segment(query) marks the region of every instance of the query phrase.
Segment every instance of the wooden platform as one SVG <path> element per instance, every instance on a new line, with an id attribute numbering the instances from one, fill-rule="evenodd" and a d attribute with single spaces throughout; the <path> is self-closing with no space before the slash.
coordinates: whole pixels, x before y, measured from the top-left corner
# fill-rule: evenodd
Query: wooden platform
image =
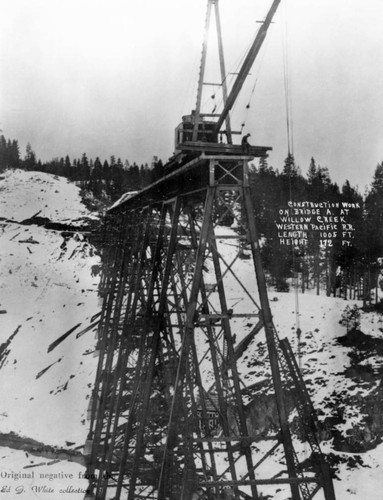
<path id="1" fill-rule="evenodd" d="M 194 142 L 187 142 L 179 143 L 176 149 L 183 152 L 200 152 L 210 156 L 211 154 L 218 155 L 248 155 L 254 157 L 265 157 L 272 148 L 267 146 L 253 146 L 251 145 L 245 149 L 240 145 L 227 144 L 223 143 L 205 142 L 200 141 Z"/>
<path id="2" fill-rule="evenodd" d="M 244 154 L 241 148 L 239 150 L 237 145 L 231 154 L 223 153 L 214 153 L 208 154 L 205 152 L 198 154 L 198 152 L 180 153 L 171 159 L 169 163 L 165 164 L 163 177 L 139 191 L 131 192 L 126 193 L 108 209 L 108 213 L 116 213 L 139 208 L 148 205 L 146 204 L 160 203 L 164 200 L 190 192 L 205 189 L 209 182 L 209 162 L 214 159 L 225 162 L 230 162 L 251 161 L 255 156 L 248 154 Z"/>

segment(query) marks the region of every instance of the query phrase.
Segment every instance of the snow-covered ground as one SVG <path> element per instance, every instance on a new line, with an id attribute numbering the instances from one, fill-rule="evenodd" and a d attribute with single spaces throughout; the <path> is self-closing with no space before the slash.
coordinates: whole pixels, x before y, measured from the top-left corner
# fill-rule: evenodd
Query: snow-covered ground
<path id="1" fill-rule="evenodd" d="M 378 485 L 383 485 L 382 479 L 383 463 L 383 387 L 381 383 L 383 371 L 383 316 L 376 312 L 362 312 L 362 301 L 347 301 L 342 298 L 327 297 L 323 291 L 318 297 L 313 289 L 303 294 L 292 288 L 289 293 L 278 293 L 270 288 L 269 299 L 274 321 L 279 338 L 288 338 L 302 372 L 307 387 L 323 428 L 321 435 L 321 446 L 336 474 L 334 484 L 337 500 L 377 500 L 383 497 Z M 259 302 L 252 260 L 235 261 L 238 249 L 231 241 L 218 239 L 218 245 L 222 256 L 248 291 L 242 290 L 237 281 L 228 273 L 226 278 L 225 289 L 228 305 L 238 313 L 255 312 L 249 296 Z M 250 344 L 238 362 L 239 372 L 245 385 L 257 387 L 250 398 L 265 391 L 267 385 L 271 392 L 269 365 L 265 337 L 262 330 Z M 348 334 L 346 326 L 342 321 L 342 314 L 347 306 L 352 308 L 355 304 L 361 312 L 359 331 Z M 233 331 L 238 344 L 249 332 L 256 323 L 238 318 L 233 321 Z M 280 456 L 276 455 L 265 462 L 258 472 L 260 478 L 272 476 Z M 262 493 L 276 500 L 287 500 L 289 492 L 282 489 L 276 494 L 269 488 L 262 488 Z M 302 460 L 310 457 L 311 451 L 309 445 L 302 445 L 294 435 L 296 450 Z M 261 456 L 271 446 L 266 443 L 257 446 L 262 450 Z M 204 375 L 207 381 L 212 383 L 213 377 L 205 370 Z M 320 491 L 314 498 L 324 500 Z M 209 284 L 209 270 L 204 278 Z M 223 228 L 226 235 L 233 229 Z M 298 338 L 298 328 L 302 331 Z"/>
<path id="2" fill-rule="evenodd" d="M 82 204 L 78 188 L 64 179 L 41 173 L 17 171 L 3 172 L 0 179 L 0 435 L 12 433 L 51 446 L 72 450 L 83 445 L 88 431 L 86 413 L 97 360 L 91 353 L 95 346 L 94 329 L 76 337 L 93 322 L 100 309 L 97 295 L 99 258 L 83 233 L 85 219 L 94 217 Z M 368 344 L 360 345 L 353 337 L 345 341 L 346 327 L 340 323 L 343 310 L 355 302 L 307 293 L 277 293 L 270 290 L 269 297 L 275 324 L 281 338 L 288 337 L 299 362 L 309 391 L 321 421 L 326 424 L 329 431 L 322 444 L 323 451 L 328 455 L 336 471 L 335 487 L 337 500 L 380 500 L 383 468 L 383 445 L 379 443 L 383 430 L 380 384 L 383 351 Z M 0 452 L 0 491 L 4 486 L 4 498 L 13 499 L 25 488 L 24 497 L 57 500 L 62 498 L 83 499 L 87 482 L 81 477 L 85 468 L 77 462 L 36 456 L 21 449 L 1 447 Z M 254 384 L 265 377 L 267 363 L 264 336 L 259 333 L 239 361 L 239 369 L 246 384 Z M 362 312 L 360 329 L 373 344 L 383 342 L 383 324 L 381 314 Z M 251 261 L 238 261 L 237 274 L 256 298 L 256 282 L 249 282 Z M 233 289 L 228 306 L 235 307 L 237 312 L 247 312 L 252 306 L 243 290 L 238 295 Z M 72 230 L 49 229 L 32 221 L 21 223 L 34 216 L 70 226 Z M 228 263 L 232 262 L 238 249 L 224 241 L 221 251 Z M 251 330 L 251 326 L 238 320 L 237 343 Z M 73 331 L 57 345 L 53 343 L 74 327 Z M 274 500 L 288 500 L 282 490 Z M 297 326 L 303 331 L 298 343 Z"/>
<path id="3" fill-rule="evenodd" d="M 95 343 L 94 330 L 75 337 L 92 323 L 92 317 L 100 311 L 97 294 L 100 259 L 82 232 L 87 218 L 96 219 L 82 204 L 78 188 L 65 179 L 42 173 L 13 170 L 1 174 L 0 187 L 0 395 L 0 434 L 11 433 L 49 445 L 71 450 L 84 444 L 87 432 L 86 412 L 97 360 L 91 354 Z M 61 460 L 57 463 L 16 450 L 0 448 L 1 487 L 12 487 L 4 498 L 13 498 L 16 494 L 15 486 L 24 485 L 31 498 L 67 498 L 67 493 L 60 494 L 57 488 L 71 486 L 78 488 L 78 473 L 85 470 L 82 466 Z M 34 216 L 67 225 L 66 231 L 45 228 L 30 221 L 20 224 Z M 41 482 L 39 474 L 72 472 L 77 476 L 73 480 L 66 477 Z M 30 472 L 34 470 L 36 479 L 15 479 L 5 475 Z M 56 489 L 54 494 L 28 488 L 45 484 Z M 57 345 L 52 343 L 77 325 L 75 330 Z M 70 498 L 83 498 L 83 493 L 71 493 Z M 86 487 L 87 481 L 81 480 L 82 487 Z"/>
<path id="4" fill-rule="evenodd" d="M 378 500 L 382 496 L 379 487 L 383 464 L 383 447 L 381 440 L 383 433 L 383 387 L 381 383 L 383 371 L 383 316 L 376 312 L 362 312 L 362 301 L 347 301 L 342 298 L 327 297 L 323 291 L 318 297 L 313 289 L 303 294 L 291 287 L 290 293 L 277 293 L 273 289 L 269 290 L 270 305 L 279 338 L 288 338 L 302 372 L 307 387 L 323 428 L 320 436 L 322 448 L 337 475 L 334 483 L 337 500 L 368 499 Z M 239 250 L 232 240 L 216 238 L 222 259 L 247 289 L 242 288 L 229 271 L 224 279 L 227 304 L 237 313 L 256 313 L 250 295 L 259 303 L 253 260 L 235 260 Z M 268 356 L 264 332 L 260 331 L 238 361 L 239 372 L 245 385 L 251 387 L 247 401 L 259 397 L 257 405 L 262 405 L 262 394 L 273 391 L 271 384 Z M 232 331 L 236 338 L 237 344 L 246 337 L 257 322 L 247 318 L 232 319 Z M 342 321 L 342 315 L 346 308 L 358 307 L 361 314 L 359 331 L 347 333 L 346 325 Z M 278 470 L 279 455 L 275 454 L 258 470 L 259 478 L 273 476 Z M 308 459 L 311 453 L 310 447 L 299 442 L 299 436 L 294 434 L 294 444 L 301 460 Z M 287 500 L 289 491 L 281 489 L 277 494 L 270 488 L 264 487 L 261 491 L 275 500 Z M 209 386 L 213 381 L 213 375 L 207 370 L 207 362 L 201 364 L 204 377 Z M 214 280 L 212 264 L 208 261 L 205 282 L 209 284 L 209 275 Z M 232 233 L 232 228 L 220 228 L 226 236 Z M 265 443 L 260 446 L 261 455 L 270 447 Z M 320 492 L 314 498 L 322 500 Z M 258 425 L 264 425 L 264 421 L 260 419 Z M 302 331 L 298 338 L 298 328 Z"/>
<path id="5" fill-rule="evenodd" d="M 337 500 L 379 500 L 383 495 L 378 485 L 383 485 L 382 479 L 383 465 L 383 446 L 381 439 L 383 432 L 383 403 L 381 382 L 383 370 L 383 316 L 375 311 L 361 312 L 359 332 L 347 334 L 346 325 L 342 323 L 342 314 L 347 306 L 362 308 L 362 301 L 347 301 L 342 298 L 327 297 L 322 290 L 320 297 L 312 290 L 303 294 L 292 288 L 289 293 L 279 293 L 269 290 L 270 305 L 279 338 L 288 338 L 300 367 L 314 406 L 324 427 L 321 446 L 336 474 L 334 484 Z M 270 379 L 265 337 L 262 331 L 254 339 L 238 362 L 239 371 L 245 384 L 262 386 L 263 381 Z M 232 278 L 227 281 L 226 291 L 229 307 L 236 305 L 236 312 L 249 312 L 252 305 L 244 292 L 241 297 Z M 242 260 L 237 270 L 237 274 L 253 296 L 257 298 L 256 283 L 251 281 L 253 264 L 251 260 Z M 237 250 L 229 243 L 221 241 L 221 252 L 230 264 Z M 237 334 L 237 343 L 246 336 L 252 325 L 244 324 L 238 318 L 237 328 L 232 331 Z M 275 456 L 259 470 L 259 476 L 269 477 L 279 457 Z M 309 458 L 311 451 L 309 446 L 302 446 L 293 438 L 301 459 Z M 277 500 L 286 500 L 289 492 L 282 491 L 271 497 Z M 262 491 L 264 495 L 274 493 L 265 487 Z M 318 500 L 324 500 L 321 492 L 314 497 Z M 299 327 L 301 331 L 300 338 L 296 335 Z"/>
<path id="6" fill-rule="evenodd" d="M 363 363 L 353 363 L 350 355 L 355 349 L 341 345 L 338 340 L 346 335 L 346 327 L 340 323 L 342 312 L 350 302 L 343 299 L 319 296 L 309 293 L 298 295 L 299 323 L 302 333 L 299 349 L 296 331 L 296 316 L 295 293 L 285 294 L 271 293 L 270 297 L 275 297 L 279 300 L 271 303 L 276 326 L 280 337 L 288 337 L 298 358 L 303 375 L 313 403 L 322 421 L 339 420 L 335 427 L 347 441 L 350 435 L 350 444 L 356 429 L 361 435 L 359 442 L 367 448 L 361 453 L 353 453 L 346 449 L 339 451 L 339 444 L 334 443 L 335 437 L 331 435 L 329 440 L 322 443 L 322 450 L 329 455 L 331 463 L 337 462 L 335 466 L 337 478 L 334 483 L 337 500 L 377 500 L 383 497 L 379 486 L 383 485 L 382 479 L 383 467 L 383 445 L 378 437 L 381 432 L 381 428 L 372 436 L 367 435 L 366 414 L 364 402 L 376 392 L 380 384 L 381 377 L 378 373 L 366 380 L 359 378 L 356 371 L 354 377 L 345 375 L 346 370 L 352 365 L 363 365 Z M 360 331 L 378 340 L 383 339 L 382 326 L 382 316 L 374 312 L 362 313 Z M 375 353 L 366 359 L 371 366 L 381 367 L 383 358 Z M 363 303 L 351 301 L 361 307 Z M 367 449 L 371 443 L 371 449 Z"/>

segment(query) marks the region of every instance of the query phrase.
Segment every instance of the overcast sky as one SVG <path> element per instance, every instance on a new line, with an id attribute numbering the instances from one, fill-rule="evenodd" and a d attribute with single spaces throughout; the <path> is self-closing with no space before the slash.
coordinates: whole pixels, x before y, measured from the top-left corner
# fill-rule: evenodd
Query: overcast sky
<path id="1" fill-rule="evenodd" d="M 166 161 L 174 151 L 174 130 L 184 114 L 188 114 L 195 105 L 206 5 L 206 0 L 0 0 L 0 127 L 7 138 L 18 139 L 24 157 L 26 143 L 30 142 L 38 157 L 45 160 L 69 154 L 72 160 L 87 152 L 88 157 L 105 159 L 112 155 L 140 163 L 150 162 L 154 154 Z M 365 185 L 370 183 L 377 163 L 383 161 L 383 0 L 282 0 L 265 44 L 233 113 L 233 128 L 251 133 L 251 144 L 273 146 L 269 163 L 280 169 L 287 154 L 285 92 L 282 53 L 287 49 L 294 133 L 293 142 L 295 157 L 303 172 L 306 173 L 312 155 L 321 166 L 329 167 L 331 178 L 341 184 L 347 178 L 363 192 Z M 227 71 L 234 72 L 269 6 L 272 0 L 220 0 L 220 4 Z M 218 99 L 215 87 L 209 87 L 205 102 L 208 113 Z M 215 59 L 214 45 L 211 41 L 210 56 Z"/>

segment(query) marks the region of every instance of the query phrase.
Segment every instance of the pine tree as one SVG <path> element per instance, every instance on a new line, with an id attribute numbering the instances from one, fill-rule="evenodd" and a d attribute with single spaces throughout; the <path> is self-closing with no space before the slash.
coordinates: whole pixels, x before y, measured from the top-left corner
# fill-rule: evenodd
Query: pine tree
<path id="1" fill-rule="evenodd" d="M 33 170 L 35 169 L 37 164 L 35 152 L 34 152 L 30 143 L 28 141 L 26 148 L 26 154 L 24 160 L 24 165 L 26 170 Z"/>
<path id="2" fill-rule="evenodd" d="M 0 171 L 1 171 L 5 170 L 8 166 L 7 157 L 7 144 L 4 135 L 0 135 Z"/>
<path id="3" fill-rule="evenodd" d="M 352 225 L 353 229 L 353 237 L 351 241 L 351 246 L 338 244 L 338 248 L 336 265 L 341 267 L 343 274 L 343 283 L 342 287 L 345 299 L 348 295 L 351 299 L 352 292 L 358 285 L 362 276 L 366 274 L 366 263 L 365 259 L 366 249 L 366 227 L 364 222 L 363 207 L 363 199 L 357 189 L 353 188 L 347 179 L 342 186 L 340 198 L 342 202 L 346 202 L 354 204 L 359 204 L 360 209 L 350 209 L 348 214 L 345 216 L 347 223 Z M 341 227 L 339 229 L 339 237 L 342 241 Z"/>
<path id="4" fill-rule="evenodd" d="M 100 160 L 99 157 L 96 157 L 93 168 L 92 175 L 93 179 L 97 180 L 98 181 L 102 181 L 103 175 L 103 168 Z"/>
<path id="5" fill-rule="evenodd" d="M 320 200 L 322 201 L 325 200 L 329 201 L 329 197 L 331 192 L 331 187 L 332 185 L 330 177 L 328 168 L 326 167 L 317 166 L 314 158 L 312 156 L 307 174 L 308 192 L 311 200 L 315 201 Z"/>
<path id="6" fill-rule="evenodd" d="M 81 187 L 86 188 L 90 179 L 90 165 L 86 153 L 83 153 L 81 160 L 79 164 L 80 168 L 80 173 Z"/>
<path id="7" fill-rule="evenodd" d="M 18 168 L 20 165 L 20 154 L 18 142 L 17 140 L 13 140 L 11 145 L 10 158 L 10 165 L 14 168 Z"/>
<path id="8" fill-rule="evenodd" d="M 64 161 L 64 176 L 70 179 L 72 179 L 73 175 L 73 170 L 70 159 L 68 155 L 66 155 Z"/>
<path id="9" fill-rule="evenodd" d="M 285 160 L 282 172 L 282 175 L 288 176 L 292 178 L 300 175 L 300 170 L 298 166 L 296 165 L 295 160 L 293 154 L 289 153 Z"/>
<path id="10" fill-rule="evenodd" d="M 151 172 L 151 182 L 154 182 L 161 178 L 163 174 L 163 164 L 160 158 L 159 160 L 154 163 L 153 168 Z"/>
<path id="11" fill-rule="evenodd" d="M 129 169 L 130 190 L 138 190 L 140 187 L 140 171 L 138 165 L 134 162 L 132 166 Z"/>
<path id="12" fill-rule="evenodd" d="M 311 185 L 314 183 L 317 175 L 317 169 L 315 160 L 312 156 L 310 163 L 307 175 L 308 184 Z"/>
<path id="13" fill-rule="evenodd" d="M 371 185 L 371 189 L 366 198 L 365 204 L 366 214 L 367 238 L 371 260 L 372 258 L 374 260 L 379 257 L 383 257 L 383 162 L 377 165 Z"/>

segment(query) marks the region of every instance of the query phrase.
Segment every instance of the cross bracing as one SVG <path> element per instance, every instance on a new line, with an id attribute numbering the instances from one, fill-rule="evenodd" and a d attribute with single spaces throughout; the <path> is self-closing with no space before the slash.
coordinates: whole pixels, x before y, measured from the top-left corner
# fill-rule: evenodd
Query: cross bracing
<path id="1" fill-rule="evenodd" d="M 261 499 L 264 492 L 286 491 L 286 499 L 309 500 L 321 491 L 326 500 L 335 500 L 330 472 L 318 443 L 318 421 L 288 341 L 280 341 L 272 321 L 248 183 L 248 156 L 202 155 L 137 195 L 115 206 L 108 214 L 110 230 L 106 232 L 107 243 L 104 254 L 104 272 L 100 289 L 103 301 L 97 348 L 99 361 L 95 385 L 89 407 L 88 471 L 91 491 L 87 498 L 185 500 L 230 498 L 235 499 Z M 258 402 L 251 389 L 251 380 L 244 370 L 243 356 L 251 342 L 263 335 L 267 349 L 267 362 L 263 363 L 262 403 Z M 300 441 L 306 441 L 310 451 L 303 461 L 292 422 L 301 421 Z M 253 418 L 256 410 L 266 413 L 272 425 L 256 424 Z"/>

